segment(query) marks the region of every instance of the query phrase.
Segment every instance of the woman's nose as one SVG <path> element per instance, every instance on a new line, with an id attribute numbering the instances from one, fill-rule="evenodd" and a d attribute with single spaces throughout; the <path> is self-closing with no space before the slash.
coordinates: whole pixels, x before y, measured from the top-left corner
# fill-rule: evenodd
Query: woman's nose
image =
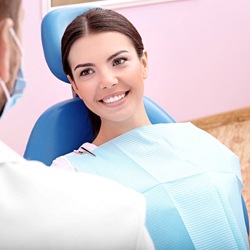
<path id="1" fill-rule="evenodd" d="M 109 70 L 104 70 L 106 71 L 101 73 L 103 74 L 100 75 L 100 88 L 110 88 L 116 85 L 117 83 L 118 85 L 118 79 L 116 75 L 112 72 Z"/>

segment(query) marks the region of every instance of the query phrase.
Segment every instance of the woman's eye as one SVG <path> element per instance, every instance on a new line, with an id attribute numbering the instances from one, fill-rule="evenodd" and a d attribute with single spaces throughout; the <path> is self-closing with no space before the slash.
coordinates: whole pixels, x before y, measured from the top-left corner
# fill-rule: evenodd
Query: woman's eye
<path id="1" fill-rule="evenodd" d="M 115 59 L 113 62 L 113 66 L 119 65 L 120 64 L 124 64 L 122 63 L 126 62 L 127 59 L 125 58 L 117 58 L 119 59 Z"/>
<path id="2" fill-rule="evenodd" d="M 80 76 L 86 76 L 91 74 L 94 73 L 94 70 L 90 69 L 85 69 L 80 72 Z"/>

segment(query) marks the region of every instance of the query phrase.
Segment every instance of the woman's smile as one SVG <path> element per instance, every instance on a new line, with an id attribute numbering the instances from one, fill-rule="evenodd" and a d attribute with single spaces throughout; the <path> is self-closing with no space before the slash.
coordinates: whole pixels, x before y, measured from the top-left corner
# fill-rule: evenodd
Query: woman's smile
<path id="1" fill-rule="evenodd" d="M 100 102 L 104 103 L 105 104 L 117 104 L 115 105 L 123 103 L 125 100 L 125 98 L 129 91 L 125 91 L 127 92 L 117 93 L 113 95 L 108 96 L 100 100 Z"/>

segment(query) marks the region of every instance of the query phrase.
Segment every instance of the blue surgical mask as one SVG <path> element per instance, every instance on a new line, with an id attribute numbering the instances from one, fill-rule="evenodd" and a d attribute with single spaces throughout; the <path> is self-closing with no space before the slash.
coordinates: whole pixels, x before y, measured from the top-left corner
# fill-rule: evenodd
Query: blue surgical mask
<path id="1" fill-rule="evenodd" d="M 26 82 L 23 77 L 22 69 L 20 68 L 18 72 L 13 90 L 11 96 L 7 88 L 5 83 L 0 79 L 0 85 L 1 85 L 3 89 L 7 100 L 3 109 L 1 115 L 3 115 L 12 107 L 16 104 L 17 99 L 21 98 L 26 85 Z"/>
<path id="2" fill-rule="evenodd" d="M 23 72 L 21 66 L 18 72 L 12 93 L 10 94 L 7 88 L 5 83 L 0 79 L 0 85 L 1 85 L 4 92 L 7 100 L 1 113 L 0 112 L 0 116 L 5 114 L 8 110 L 16 104 L 17 99 L 18 99 L 23 96 L 22 95 L 26 85 L 26 82 L 23 76 Z M 10 32 L 18 47 L 20 50 L 22 56 L 23 54 L 23 49 L 19 40 L 13 28 L 12 29 L 11 27 Z"/>

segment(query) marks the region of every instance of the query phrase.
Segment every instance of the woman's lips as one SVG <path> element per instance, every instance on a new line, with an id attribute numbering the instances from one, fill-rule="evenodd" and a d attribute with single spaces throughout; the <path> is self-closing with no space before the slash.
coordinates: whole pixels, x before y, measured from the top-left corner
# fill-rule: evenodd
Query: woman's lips
<path id="1" fill-rule="evenodd" d="M 119 93 L 116 94 L 108 97 L 101 100 L 100 101 L 106 104 L 110 104 L 118 102 L 124 98 L 125 98 L 126 94 L 127 96 L 128 90 L 127 92 Z"/>

